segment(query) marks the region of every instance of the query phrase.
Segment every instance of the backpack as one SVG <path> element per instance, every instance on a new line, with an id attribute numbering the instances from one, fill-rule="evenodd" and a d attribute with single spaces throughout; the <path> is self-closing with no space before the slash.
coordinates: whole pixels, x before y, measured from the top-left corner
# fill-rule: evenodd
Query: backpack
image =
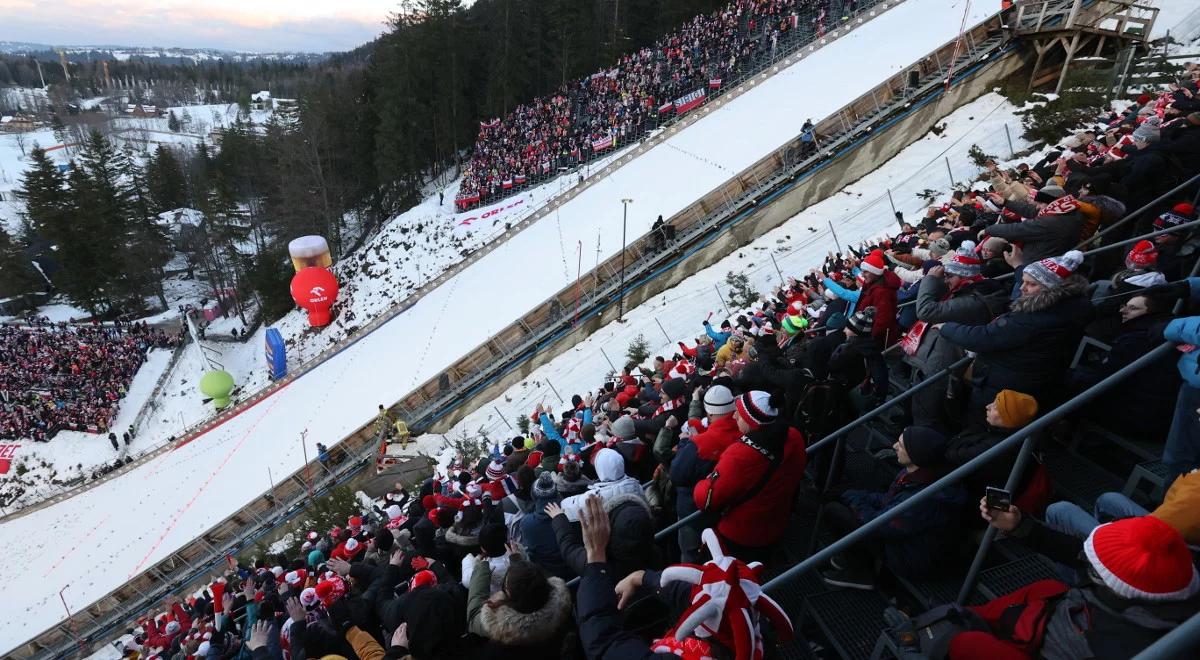
<path id="1" fill-rule="evenodd" d="M 810 442 L 820 439 L 837 428 L 840 418 L 840 388 L 834 381 L 824 380 L 811 382 L 805 389 L 798 402 L 792 417 L 793 422 Z"/>

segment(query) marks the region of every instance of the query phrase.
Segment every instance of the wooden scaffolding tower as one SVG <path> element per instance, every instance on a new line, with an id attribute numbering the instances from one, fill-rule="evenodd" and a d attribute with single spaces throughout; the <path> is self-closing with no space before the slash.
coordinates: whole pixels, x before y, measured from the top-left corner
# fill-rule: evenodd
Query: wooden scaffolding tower
<path id="1" fill-rule="evenodd" d="M 1067 73 L 1074 62 L 1083 57 L 1102 57 L 1106 51 L 1112 52 L 1148 42 L 1159 9 L 1128 0 L 1029 0 L 1017 3 L 1015 18 L 1010 24 L 1016 35 L 1031 42 L 1037 54 L 1030 80 L 1030 88 L 1046 83 L 1055 78 L 1054 65 L 1042 67 L 1047 60 L 1054 61 L 1059 48 L 1065 56 L 1058 70 L 1055 93 L 1061 92 Z"/>

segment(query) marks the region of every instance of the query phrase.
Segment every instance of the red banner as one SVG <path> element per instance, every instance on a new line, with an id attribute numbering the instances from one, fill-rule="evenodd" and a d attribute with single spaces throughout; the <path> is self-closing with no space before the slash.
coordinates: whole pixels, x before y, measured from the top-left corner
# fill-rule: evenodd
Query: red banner
<path id="1" fill-rule="evenodd" d="M 507 190 L 512 189 L 514 185 L 513 179 L 507 179 L 502 181 L 502 189 Z"/>
<path id="2" fill-rule="evenodd" d="M 592 142 L 593 151 L 599 151 L 608 149 L 614 146 L 614 140 L 612 136 L 608 136 Z"/>
<path id="3" fill-rule="evenodd" d="M 474 193 L 469 195 L 463 195 L 456 198 L 455 202 L 460 208 L 464 208 L 472 204 L 480 202 L 480 193 Z"/>
<path id="4" fill-rule="evenodd" d="M 661 114 L 670 112 L 674 107 L 674 102 L 667 102 L 658 108 L 658 112 Z"/>
<path id="5" fill-rule="evenodd" d="M 722 78 L 711 78 L 708 85 L 710 89 L 719 89 L 722 84 Z"/>
<path id="6" fill-rule="evenodd" d="M 521 185 L 526 184 L 527 178 L 524 174 L 519 174 L 514 177 L 514 183 L 517 185 Z"/>
<path id="7" fill-rule="evenodd" d="M 494 129 L 500 125 L 500 118 L 496 118 L 488 122 L 480 122 L 480 126 L 481 130 Z"/>
<path id="8" fill-rule="evenodd" d="M 700 88 L 674 101 L 675 110 L 677 114 L 681 115 L 699 106 L 705 102 L 706 98 L 706 89 Z"/>
<path id="9" fill-rule="evenodd" d="M 0 444 L 0 474 L 6 474 L 10 471 L 11 462 L 15 457 L 17 451 L 21 445 L 16 443 L 7 444 Z"/>

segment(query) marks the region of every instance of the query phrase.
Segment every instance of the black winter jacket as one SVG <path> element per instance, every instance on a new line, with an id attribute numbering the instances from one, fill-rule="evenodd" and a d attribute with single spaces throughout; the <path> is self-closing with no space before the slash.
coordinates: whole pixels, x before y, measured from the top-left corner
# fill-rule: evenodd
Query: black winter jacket
<path id="1" fill-rule="evenodd" d="M 968 325 L 952 322 L 945 323 L 941 329 L 941 336 L 977 354 L 972 370 L 973 385 L 992 396 L 1001 389 L 1010 389 L 1030 394 L 1045 404 L 1043 397 L 1051 395 L 1059 396 L 1058 388 L 1075 351 L 1084 327 L 1091 317 L 1091 306 L 1083 296 L 1088 283 L 1082 276 L 1073 275 L 1062 285 L 1033 296 L 1021 298 L 1012 302 L 1009 311 L 985 325 Z"/>

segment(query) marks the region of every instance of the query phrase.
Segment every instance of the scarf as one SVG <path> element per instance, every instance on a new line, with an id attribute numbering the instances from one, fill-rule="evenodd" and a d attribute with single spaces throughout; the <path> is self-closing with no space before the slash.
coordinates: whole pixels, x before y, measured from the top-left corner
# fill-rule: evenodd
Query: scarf
<path id="1" fill-rule="evenodd" d="M 678 408 L 684 404 L 687 395 L 678 397 L 664 403 L 657 408 L 654 417 Z"/>

